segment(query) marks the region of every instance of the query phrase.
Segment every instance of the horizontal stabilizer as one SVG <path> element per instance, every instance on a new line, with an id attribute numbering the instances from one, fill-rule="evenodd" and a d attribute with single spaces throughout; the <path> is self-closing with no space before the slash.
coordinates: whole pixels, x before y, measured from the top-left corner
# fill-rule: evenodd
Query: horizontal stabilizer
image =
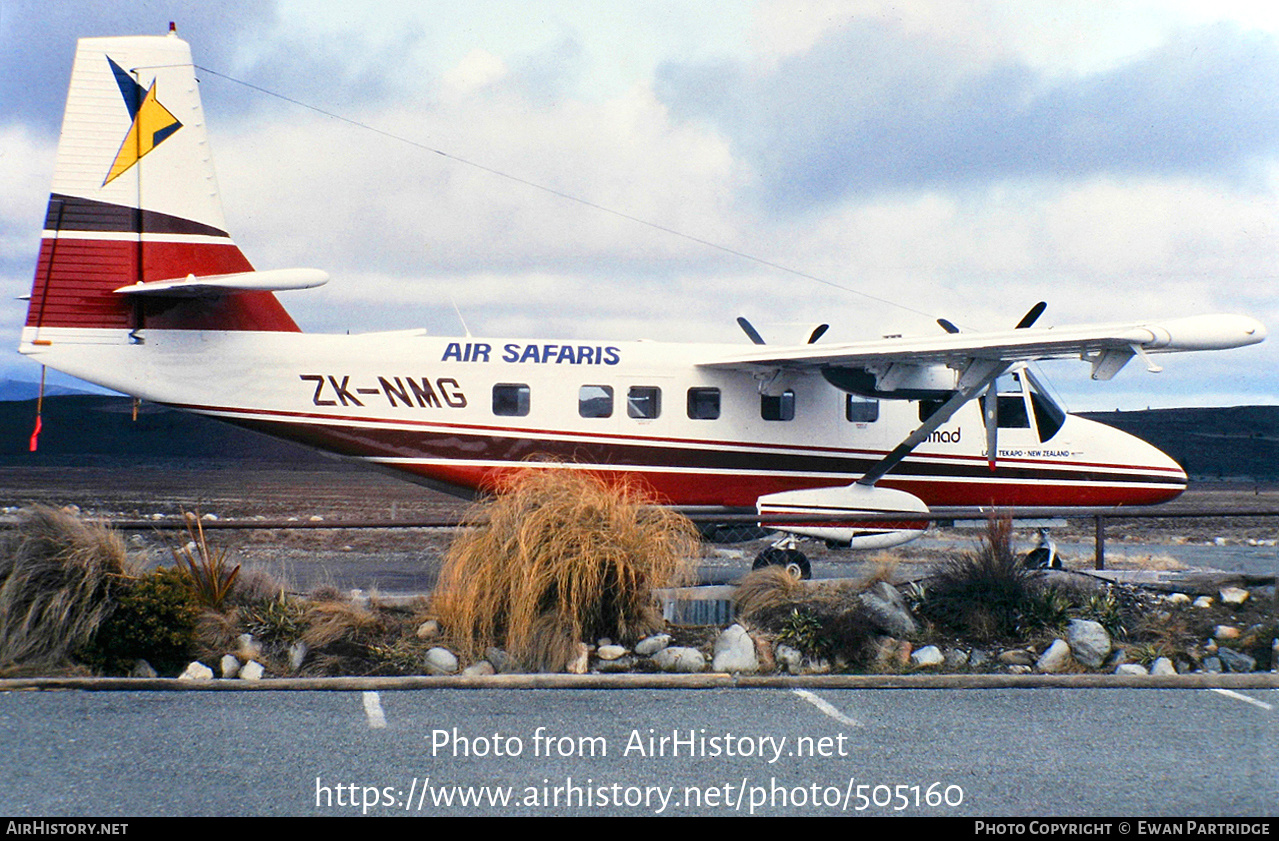
<path id="1" fill-rule="evenodd" d="M 198 277 L 191 275 L 183 278 L 133 284 L 113 290 L 121 294 L 188 298 L 216 296 L 239 292 L 271 292 L 313 288 L 325 284 L 330 278 L 325 271 L 314 269 L 280 269 L 276 270 L 254 271 Z"/>

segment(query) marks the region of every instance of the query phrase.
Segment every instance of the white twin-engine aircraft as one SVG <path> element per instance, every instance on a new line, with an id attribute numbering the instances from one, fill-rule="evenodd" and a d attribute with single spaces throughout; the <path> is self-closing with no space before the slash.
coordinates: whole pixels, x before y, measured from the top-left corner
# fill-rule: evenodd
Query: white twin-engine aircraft
<path id="1" fill-rule="evenodd" d="M 742 320 L 755 347 L 647 342 L 439 338 L 420 332 L 330 336 L 303 334 L 272 293 L 321 285 L 328 275 L 309 269 L 255 271 L 226 231 L 189 46 L 172 32 L 168 36 L 85 39 L 78 43 L 43 236 L 20 351 L 43 364 L 121 392 L 402 471 L 430 485 L 465 494 L 490 487 L 504 474 L 517 469 L 584 470 L 645 485 L 666 504 L 719 511 L 752 510 L 765 527 L 863 548 L 891 546 L 917 536 L 925 524 L 891 519 L 941 506 L 1103 506 L 1158 503 L 1183 491 L 1187 476 L 1171 458 L 1132 436 L 1062 412 L 1025 366 L 1033 360 L 1070 357 L 1087 361 L 1095 379 L 1109 379 L 1134 357 L 1154 372 L 1156 353 L 1234 348 L 1263 341 L 1265 329 L 1250 317 L 1207 314 L 1174 320 L 1031 329 L 1042 304 L 1008 332 L 962 333 L 943 320 L 937 336 L 832 344 L 792 346 L 769 346 Z M 849 515 L 880 515 L 882 522 L 862 522 Z"/>

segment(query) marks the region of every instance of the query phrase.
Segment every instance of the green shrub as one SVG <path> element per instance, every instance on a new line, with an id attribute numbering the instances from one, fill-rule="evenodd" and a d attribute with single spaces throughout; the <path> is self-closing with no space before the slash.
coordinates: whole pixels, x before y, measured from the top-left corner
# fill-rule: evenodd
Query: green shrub
<path id="1" fill-rule="evenodd" d="M 117 590 L 115 611 L 102 624 L 94 641 L 83 653 L 86 661 L 110 672 L 127 674 L 136 659 L 145 659 L 162 675 L 179 673 L 192 658 L 196 647 L 196 629 L 201 610 L 200 605 L 190 586 L 188 575 L 179 569 L 162 567 L 127 582 Z"/>
<path id="2" fill-rule="evenodd" d="M 822 621 L 807 610 L 798 608 L 792 608 L 790 615 L 782 623 L 776 637 L 778 643 L 787 645 L 810 657 L 819 657 L 829 654 L 830 643 L 824 634 L 824 627 Z"/>

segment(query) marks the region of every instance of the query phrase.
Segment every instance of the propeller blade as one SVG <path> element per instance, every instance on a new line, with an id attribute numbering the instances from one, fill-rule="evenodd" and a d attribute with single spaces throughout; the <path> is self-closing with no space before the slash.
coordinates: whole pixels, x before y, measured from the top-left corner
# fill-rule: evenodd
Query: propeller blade
<path id="1" fill-rule="evenodd" d="M 813 344 L 826 333 L 830 326 L 829 324 L 821 324 L 815 328 L 808 339 L 807 344 Z"/>
<path id="2" fill-rule="evenodd" d="M 759 345 L 764 345 L 765 341 L 745 317 L 739 316 L 736 320 L 738 324 L 754 344 Z"/>
<path id="3" fill-rule="evenodd" d="M 950 321 L 944 318 L 938 318 L 937 321 L 938 325 L 942 327 L 948 334 L 956 334 L 960 332 L 960 329 Z"/>
<path id="4" fill-rule="evenodd" d="M 1041 301 L 1034 305 L 1018 323 L 1015 329 L 1023 329 L 1031 327 L 1045 311 L 1047 306 L 1046 302 Z"/>

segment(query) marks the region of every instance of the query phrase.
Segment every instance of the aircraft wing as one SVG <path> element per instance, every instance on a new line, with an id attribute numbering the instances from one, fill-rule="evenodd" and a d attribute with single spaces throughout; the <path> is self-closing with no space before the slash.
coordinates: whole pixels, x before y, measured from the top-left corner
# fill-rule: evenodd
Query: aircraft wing
<path id="1" fill-rule="evenodd" d="M 959 369 L 978 359 L 1011 363 L 1057 358 L 1086 358 L 1094 362 L 1094 378 L 1106 379 L 1133 355 L 1234 348 L 1262 342 L 1267 334 L 1263 325 L 1250 317 L 1231 315 L 1204 315 L 1170 320 L 1012 330 L 986 333 L 959 333 L 925 337 L 892 338 L 843 344 L 765 347 L 699 363 L 699 367 L 736 369 L 740 370 L 850 368 L 898 363 L 913 365 L 945 364 Z"/>

